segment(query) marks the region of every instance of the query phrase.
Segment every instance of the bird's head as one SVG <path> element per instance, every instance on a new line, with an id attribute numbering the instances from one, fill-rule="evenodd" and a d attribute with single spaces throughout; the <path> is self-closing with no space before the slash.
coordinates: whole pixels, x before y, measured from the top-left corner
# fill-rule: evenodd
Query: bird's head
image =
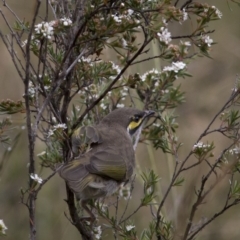
<path id="1" fill-rule="evenodd" d="M 113 111 L 105 117 L 102 121 L 111 125 L 115 125 L 116 124 L 120 125 L 125 128 L 131 137 L 138 140 L 140 134 L 143 126 L 147 119 L 154 114 L 154 111 L 148 110 L 141 110 L 134 108 L 120 108 Z M 134 139 L 134 146 L 136 141 Z"/>

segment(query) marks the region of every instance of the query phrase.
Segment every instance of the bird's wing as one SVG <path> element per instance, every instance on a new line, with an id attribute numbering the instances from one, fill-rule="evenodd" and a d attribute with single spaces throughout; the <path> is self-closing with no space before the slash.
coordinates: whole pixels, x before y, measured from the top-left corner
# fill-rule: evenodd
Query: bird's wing
<path id="1" fill-rule="evenodd" d="M 72 144 L 73 152 L 75 155 L 79 155 L 80 152 L 82 154 L 87 151 L 87 148 L 91 146 L 92 143 L 101 143 L 102 141 L 102 139 L 99 132 L 97 128 L 93 126 L 83 126 L 85 127 L 78 128 L 78 129 L 74 131 L 72 138 Z"/>
<path id="2" fill-rule="evenodd" d="M 91 180 L 88 172 L 85 168 L 84 162 L 79 160 L 74 160 L 72 161 L 67 163 L 61 168 L 59 173 L 62 178 L 66 180 L 69 186 L 73 191 L 77 192 L 81 192 L 88 184 Z"/>
<path id="3" fill-rule="evenodd" d="M 102 176 L 111 178 L 117 181 L 121 181 L 125 179 L 126 175 L 126 172 L 130 170 L 128 168 L 127 170 L 126 162 L 126 158 L 125 160 L 123 156 L 116 152 L 116 150 L 109 147 L 109 148 L 104 149 L 96 152 L 90 157 L 90 163 L 86 165 L 86 168 L 89 172 L 90 173 Z"/>

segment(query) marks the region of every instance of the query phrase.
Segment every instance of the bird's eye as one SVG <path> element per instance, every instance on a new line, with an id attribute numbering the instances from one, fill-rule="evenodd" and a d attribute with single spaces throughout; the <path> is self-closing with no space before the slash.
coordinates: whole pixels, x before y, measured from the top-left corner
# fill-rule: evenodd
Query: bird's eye
<path id="1" fill-rule="evenodd" d="M 135 115 L 131 117 L 130 120 L 128 127 L 129 130 L 134 130 L 135 128 L 135 130 L 140 126 L 142 121 L 140 120 L 142 120 L 142 116 L 140 115 Z"/>
<path id="2" fill-rule="evenodd" d="M 137 115 L 133 115 L 135 116 L 131 117 L 131 121 L 136 122 L 137 123 L 140 119 L 141 117 Z"/>
<path id="3" fill-rule="evenodd" d="M 136 122 L 138 122 L 140 118 L 139 116 L 134 116 L 134 119 L 132 119 Z"/>

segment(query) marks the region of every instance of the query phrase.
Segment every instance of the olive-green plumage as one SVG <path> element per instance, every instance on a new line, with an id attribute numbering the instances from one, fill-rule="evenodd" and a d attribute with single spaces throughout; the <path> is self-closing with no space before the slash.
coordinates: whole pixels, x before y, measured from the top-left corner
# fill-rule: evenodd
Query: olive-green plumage
<path id="1" fill-rule="evenodd" d="M 133 108 L 122 108 L 113 111 L 109 114 L 98 124 L 94 126 L 88 126 L 77 129 L 74 134 L 72 139 L 73 151 L 76 156 L 76 159 L 65 164 L 60 171 L 60 176 L 65 179 L 68 185 L 76 195 L 78 199 L 83 200 L 94 199 L 110 195 L 117 191 L 121 183 L 128 182 L 134 172 L 135 160 L 134 146 L 138 140 L 143 124 L 148 116 L 152 115 L 154 111 L 143 111 Z"/>

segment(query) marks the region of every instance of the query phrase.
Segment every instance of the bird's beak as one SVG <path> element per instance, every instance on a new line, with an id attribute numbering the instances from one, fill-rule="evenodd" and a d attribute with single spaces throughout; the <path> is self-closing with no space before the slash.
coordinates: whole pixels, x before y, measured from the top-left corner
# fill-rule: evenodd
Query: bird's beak
<path id="1" fill-rule="evenodd" d="M 144 118 L 151 116 L 155 114 L 155 112 L 151 110 L 147 110 L 146 109 Z"/>

